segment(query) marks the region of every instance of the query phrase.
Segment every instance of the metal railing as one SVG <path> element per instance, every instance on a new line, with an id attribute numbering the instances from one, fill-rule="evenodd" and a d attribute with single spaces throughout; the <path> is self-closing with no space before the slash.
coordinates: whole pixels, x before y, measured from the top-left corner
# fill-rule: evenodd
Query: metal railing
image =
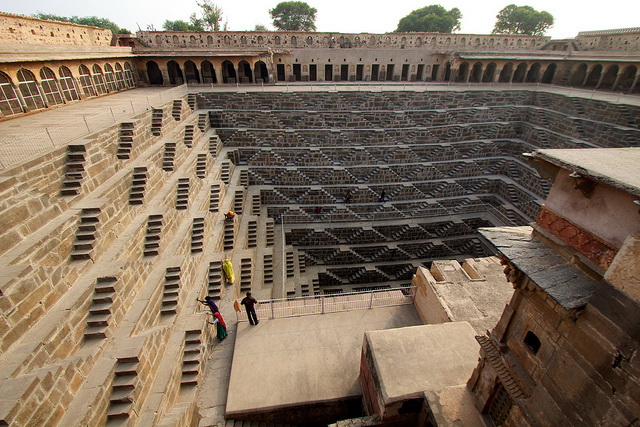
<path id="1" fill-rule="evenodd" d="M 306 297 L 285 298 L 259 301 L 256 307 L 257 319 L 272 319 L 343 312 L 413 304 L 415 296 L 415 285 L 397 288 L 379 289 L 369 291 L 319 295 Z M 247 321 L 244 310 L 235 313 L 238 322 Z"/>
<path id="2" fill-rule="evenodd" d="M 113 105 L 99 113 L 95 114 L 79 115 L 77 120 L 69 122 L 63 125 L 47 127 L 34 132 L 25 133 L 8 139 L 0 140 L 0 169 L 22 162 L 45 152 L 72 142 L 77 139 L 85 137 L 118 123 L 129 120 L 154 106 L 159 106 L 187 93 L 187 85 L 183 84 L 146 97 L 137 101 L 130 101 Z"/>

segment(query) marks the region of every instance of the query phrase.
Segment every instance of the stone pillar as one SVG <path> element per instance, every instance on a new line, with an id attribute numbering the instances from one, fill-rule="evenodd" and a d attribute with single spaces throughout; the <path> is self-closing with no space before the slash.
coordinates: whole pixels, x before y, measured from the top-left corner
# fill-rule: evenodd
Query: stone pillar
<path id="1" fill-rule="evenodd" d="M 457 68 L 451 68 L 451 71 L 448 82 L 455 82 L 459 72 L 459 69 Z"/>
<path id="2" fill-rule="evenodd" d="M 603 73 L 602 71 L 599 79 L 595 87 L 597 90 L 601 85 L 603 80 L 606 74 L 606 72 L 604 72 L 605 71 L 603 67 L 603 71 Z"/>
<path id="3" fill-rule="evenodd" d="M 636 72 L 636 75 L 632 84 L 629 90 L 629 93 L 632 93 L 635 89 L 638 84 L 638 82 L 640 78 L 640 73 Z"/>
<path id="4" fill-rule="evenodd" d="M 609 89 L 615 90 L 618 86 L 620 79 L 623 75 L 623 71 L 620 69 L 619 69 L 614 82 L 611 88 Z"/>
<path id="5" fill-rule="evenodd" d="M 581 87 L 585 86 L 591 71 L 593 67 L 593 66 L 591 67 L 587 67 L 585 74 L 585 76 L 583 80 L 579 86 Z"/>

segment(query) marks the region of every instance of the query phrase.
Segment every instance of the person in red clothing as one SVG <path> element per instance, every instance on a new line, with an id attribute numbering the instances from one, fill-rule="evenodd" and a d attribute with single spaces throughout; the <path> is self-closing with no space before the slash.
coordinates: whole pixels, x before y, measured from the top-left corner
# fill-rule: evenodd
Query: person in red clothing
<path id="1" fill-rule="evenodd" d="M 219 311 L 215 311 L 213 314 L 213 322 L 208 322 L 216 325 L 217 334 L 217 338 L 221 341 L 225 339 L 228 336 L 226 324 L 224 321 L 222 316 Z"/>
<path id="2" fill-rule="evenodd" d="M 251 292 L 247 292 L 246 297 L 242 299 L 241 304 L 245 306 L 248 318 L 251 325 L 257 325 L 259 322 L 255 310 L 255 304 L 257 304 L 257 300 L 251 296 Z"/>

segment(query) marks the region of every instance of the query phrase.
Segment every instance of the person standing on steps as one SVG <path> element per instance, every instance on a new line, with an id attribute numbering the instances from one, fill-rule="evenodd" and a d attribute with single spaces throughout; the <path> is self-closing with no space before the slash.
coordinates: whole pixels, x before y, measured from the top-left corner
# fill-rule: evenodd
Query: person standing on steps
<path id="1" fill-rule="evenodd" d="M 212 314 L 218 311 L 220 311 L 219 310 L 212 297 L 208 296 L 207 296 L 202 300 L 198 300 L 197 298 L 197 301 L 209 307 L 212 313 Z"/>
<path id="2" fill-rule="evenodd" d="M 216 326 L 217 334 L 217 338 L 221 341 L 222 341 L 228 336 L 226 324 L 223 319 L 222 316 L 219 311 L 215 311 L 213 314 L 213 321 L 208 323 L 217 325 Z"/>
<path id="3" fill-rule="evenodd" d="M 384 203 L 386 202 L 386 192 L 383 190 L 380 195 L 379 202 Z"/>
<path id="4" fill-rule="evenodd" d="M 251 292 L 247 292 L 246 297 L 242 299 L 241 304 L 245 306 L 250 325 L 257 325 L 259 322 L 255 310 L 255 304 L 257 304 L 257 300 L 251 296 Z"/>

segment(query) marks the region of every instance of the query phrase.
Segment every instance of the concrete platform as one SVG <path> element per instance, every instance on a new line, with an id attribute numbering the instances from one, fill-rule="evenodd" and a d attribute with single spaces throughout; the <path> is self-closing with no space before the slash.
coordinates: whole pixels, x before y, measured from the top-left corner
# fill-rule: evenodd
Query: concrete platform
<path id="1" fill-rule="evenodd" d="M 360 401 L 361 389 L 358 380 L 362 344 L 365 331 L 398 328 L 422 324 L 413 305 L 407 305 L 364 310 L 269 320 L 262 320 L 256 327 L 242 321 L 238 326 L 226 410 L 226 418 L 287 422 L 296 421 L 296 416 L 311 416 L 307 407 L 306 414 L 297 414 L 305 405 L 316 406 L 314 414 L 322 418 L 322 412 L 336 410 L 330 403 L 351 400 Z"/>
<path id="2" fill-rule="evenodd" d="M 400 329 L 396 331 L 371 331 L 366 333 L 363 346 L 361 379 L 369 412 L 378 414 L 383 421 L 406 422 L 416 422 L 424 402 L 424 392 L 444 390 L 445 388 L 465 385 L 477 364 L 480 346 L 475 339 L 475 331 L 468 322 L 451 322 L 434 325 L 425 325 Z"/>

